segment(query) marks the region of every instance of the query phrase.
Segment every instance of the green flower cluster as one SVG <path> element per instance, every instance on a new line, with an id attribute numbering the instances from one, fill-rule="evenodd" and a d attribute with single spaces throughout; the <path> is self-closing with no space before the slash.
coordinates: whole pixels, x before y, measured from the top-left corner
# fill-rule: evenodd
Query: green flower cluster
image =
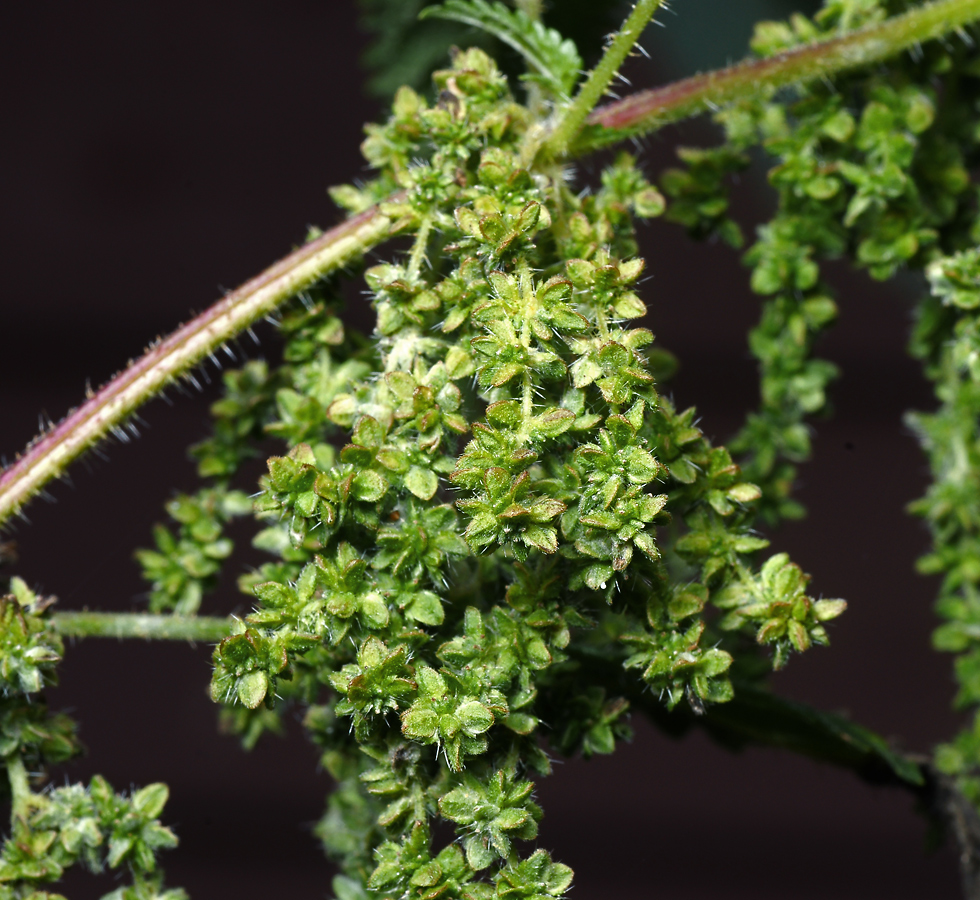
<path id="1" fill-rule="evenodd" d="M 445 0 L 422 17 L 479 26 L 525 60 L 525 102 L 518 102 L 498 65 L 482 49 L 454 50 L 428 97 L 401 87 L 387 122 L 368 126 L 362 151 L 375 176 L 365 185 L 332 188 L 334 201 L 353 215 L 367 211 L 402 242 L 391 258 L 362 271 L 377 321 L 370 338 L 349 333 L 337 316 L 342 286 L 334 279 L 310 288 L 281 314 L 282 362 L 253 361 L 225 373 L 212 436 L 191 450 L 206 486 L 166 504 L 176 528 L 156 527 L 155 548 L 138 551 L 153 611 L 193 617 L 234 549 L 225 526 L 252 511 L 259 525 L 252 544 L 269 558 L 238 581 L 255 605 L 214 649 L 211 696 L 248 748 L 295 706 L 337 786 L 315 831 L 342 869 L 333 886 L 337 900 L 548 900 L 566 895 L 573 872 L 533 846 L 542 816 L 533 778 L 551 773 L 550 754 L 609 753 L 628 736 L 631 703 L 677 734 L 696 720 L 732 747 L 749 740 L 789 746 L 866 771 L 874 761 L 911 786 L 923 787 L 923 772 L 864 730 L 767 695 L 758 680 L 797 653 L 828 642 L 827 625 L 847 604 L 808 595 L 809 576 L 758 534 L 755 524 L 803 513 L 791 496 L 796 464 L 811 453 L 806 417 L 824 411 L 835 366 L 812 356 L 816 340 L 839 312 L 820 271 L 823 261 L 845 256 L 878 280 L 921 267 L 933 289 L 921 307 L 913 349 L 938 387 L 939 411 L 910 418 L 930 457 L 936 482 L 914 508 L 933 528 L 934 547 L 919 569 L 943 575 L 936 646 L 956 653 L 961 706 L 980 708 L 980 228 L 970 174 L 980 162 L 980 69 L 966 44 L 933 44 L 867 70 L 780 91 L 767 88 L 716 113 L 726 141 L 713 149 L 681 149 L 682 167 L 662 173 L 663 198 L 626 152 L 608 163 L 593 186 L 576 185 L 566 155 L 577 147 L 574 131 L 636 36 L 628 24 L 574 101 L 582 60 L 577 47 L 541 22 L 539 3 Z M 177 840 L 158 820 L 168 793 L 160 783 L 120 796 L 102 779 L 37 793 L 45 767 L 78 753 L 73 721 L 47 712 L 41 692 L 53 683 L 63 648 L 42 600 L 16 578 L 0 601 L 0 752 L 9 782 L 13 830 L 0 855 L 0 900 L 41 900 L 68 866 L 128 868 L 133 880 L 110 900 L 180 900 L 184 892 L 164 889 L 155 854 Z M 744 242 L 725 193 L 726 179 L 747 166 L 755 145 L 769 153 L 776 210 L 745 255 L 754 291 L 767 299 L 748 344 L 760 367 L 760 406 L 728 448 L 712 445 L 698 429 L 695 409 L 679 409 L 659 392 L 676 364 L 648 330 L 634 222 L 664 214 L 697 236 Z M 761 60 L 880 21 L 916 5 L 904 0 L 828 0 L 815 16 L 759 24 L 751 46 Z M 980 805 L 980 717 L 937 755 L 937 765 Z M 242 465 L 269 439 L 282 442 L 252 498 L 238 489 Z M 639 31 L 658 4 L 642 0 L 629 18 Z M 427 44 L 406 53 L 422 66 Z M 415 34 L 398 18 L 391 33 Z M 414 19 L 419 2 L 397 7 Z"/>
<path id="2" fill-rule="evenodd" d="M 919 413 L 908 417 L 928 456 L 934 480 L 926 495 L 909 507 L 927 521 L 933 536 L 933 551 L 919 560 L 920 572 L 943 575 L 936 611 L 945 622 L 934 632 L 933 641 L 935 648 L 957 654 L 955 669 L 960 688 L 956 705 L 973 711 L 974 721 L 952 742 L 938 747 L 936 761 L 941 771 L 957 777 L 961 787 L 975 803 L 980 803 L 980 739 L 976 709 L 980 701 L 980 496 L 980 374 L 977 364 L 980 293 L 980 250 L 974 249 L 934 261 L 927 270 L 933 297 L 922 307 L 913 341 L 913 352 L 924 360 L 927 373 L 934 382 L 940 406 L 934 413 Z"/>
<path id="3" fill-rule="evenodd" d="M 56 664 L 60 661 L 63 651 L 62 643 L 45 619 L 44 614 L 53 602 L 53 599 L 39 598 L 21 578 L 13 577 L 10 581 L 10 593 L 0 598 L 0 689 L 5 697 L 15 692 L 28 695 L 40 692 L 46 683 L 54 683 Z"/>
<path id="4" fill-rule="evenodd" d="M 224 530 L 230 521 L 252 513 L 252 499 L 231 486 L 244 461 L 259 455 L 256 444 L 269 434 L 293 444 L 315 438 L 321 441 L 327 423 L 324 410 L 349 381 L 363 376 L 370 369 L 360 358 L 364 349 L 348 339 L 342 322 L 330 312 L 337 307 L 336 286 L 328 281 L 311 289 L 284 311 L 277 325 L 284 342 L 282 364 L 272 369 L 264 360 L 254 360 L 223 373 L 223 396 L 212 405 L 213 436 L 191 448 L 191 456 L 197 460 L 198 474 L 209 483 L 194 494 L 179 494 L 165 504 L 167 513 L 176 524 L 176 533 L 160 523 L 153 530 L 155 549 L 140 549 L 134 554 L 150 587 L 149 607 L 152 612 L 172 612 L 177 615 L 195 615 L 205 594 L 214 589 L 225 560 L 230 556 L 235 546 Z"/>
<path id="5" fill-rule="evenodd" d="M 820 275 L 820 261 L 846 256 L 876 279 L 887 279 L 904 267 L 922 267 L 937 255 L 937 247 L 957 248 L 967 239 L 975 200 L 968 173 L 978 139 L 971 120 L 977 91 L 966 46 L 930 44 L 913 58 L 897 59 L 873 70 L 795 89 L 788 98 L 765 96 L 721 110 L 715 117 L 725 130 L 726 144 L 707 150 L 682 149 L 687 168 L 666 173 L 663 184 L 673 200 L 667 217 L 684 224 L 695 235 L 717 234 L 737 245 L 739 229 L 729 218 L 723 178 L 747 164 L 746 150 L 759 143 L 775 161 L 767 176 L 777 195 L 776 211 L 744 258 L 752 268 L 751 288 L 766 299 L 759 325 L 750 333 L 749 347 L 759 362 L 761 404 L 731 445 L 748 477 L 764 489 L 760 512 L 768 522 L 803 514 L 791 495 L 795 466 L 810 456 L 810 435 L 804 419 L 826 409 L 828 384 L 836 377 L 836 366 L 811 356 L 818 335 L 837 317 L 837 307 Z M 904 10 L 908 3 L 873 0 L 832 0 L 810 20 L 798 14 L 788 22 L 759 22 L 751 46 L 760 57 L 767 57 L 871 23 Z"/>
<path id="6" fill-rule="evenodd" d="M 672 201 L 666 215 L 700 237 L 716 234 L 737 245 L 740 232 L 728 216 L 725 177 L 748 164 L 747 149 L 759 143 L 775 161 L 767 176 L 778 198 L 773 219 L 758 228 L 757 240 L 746 255 L 753 290 L 767 298 L 759 325 L 750 333 L 749 346 L 759 363 L 761 403 L 731 445 L 748 477 L 762 488 L 761 516 L 769 522 L 803 512 L 790 496 L 796 463 L 810 456 L 810 439 L 805 418 L 825 409 L 835 366 L 811 356 L 816 337 L 837 316 L 837 308 L 820 276 L 820 261 L 844 256 L 878 280 L 890 278 L 902 269 L 924 269 L 933 291 L 920 305 L 911 349 L 936 387 L 939 410 L 907 418 L 929 456 L 935 483 L 910 509 L 929 523 L 935 546 L 919 563 L 921 573 L 943 575 L 937 611 L 945 621 L 933 635 L 936 648 L 957 653 L 958 706 L 975 709 L 980 702 L 980 518 L 980 462 L 977 423 L 980 412 L 980 263 L 976 189 L 970 178 L 980 159 L 976 112 L 980 98 L 975 47 L 977 30 L 961 31 L 962 40 L 933 43 L 867 71 L 795 88 L 785 96 L 767 95 L 723 109 L 714 116 L 725 130 L 726 143 L 708 150 L 682 149 L 685 168 L 666 172 L 662 182 Z M 796 568 L 777 555 L 755 576 L 735 578 L 713 601 L 731 612 L 718 627 L 756 625 L 758 641 L 775 647 L 777 663 L 786 652 L 824 641 L 823 617 L 838 614 L 840 601 L 795 600 L 805 582 Z M 787 22 L 763 22 L 757 26 L 751 47 L 763 59 L 878 22 L 914 6 L 905 0 L 828 0 L 812 20 L 797 14 Z M 980 718 L 951 742 L 937 749 L 937 765 L 980 804 Z M 631 664 L 660 666 L 665 690 L 682 653 L 669 656 L 638 652 Z"/>
<path id="7" fill-rule="evenodd" d="M 318 833 L 342 867 L 336 896 L 557 898 L 567 889 L 572 873 L 539 850 L 523 858 L 518 845 L 535 837 L 540 816 L 528 775 L 551 771 L 541 736 L 563 753 L 609 753 L 628 733 L 621 682 L 625 666 L 673 707 L 685 698 L 698 714 L 734 696 L 728 673 L 735 654 L 771 646 L 778 667 L 790 652 L 827 641 L 822 622 L 843 611 L 843 603 L 816 603 L 805 594 L 806 578 L 781 554 L 757 571 L 753 556 L 769 543 L 751 531 L 760 489 L 745 480 L 726 449 L 711 446 L 694 424 L 695 410 L 677 411 L 656 389 L 674 362 L 635 321 L 647 312 L 637 290 L 645 265 L 637 256 L 633 220 L 662 213 L 665 201 L 624 154 L 608 166 L 595 192 L 575 192 L 564 169 L 539 156 L 540 134 L 531 111 L 513 100 L 506 81 L 486 53 L 472 49 L 455 54 L 451 69 L 435 73 L 435 103 L 403 87 L 387 124 L 369 127 L 363 153 L 379 175 L 365 187 L 335 189 L 332 195 L 354 213 L 380 199 L 396 230 L 412 237 L 404 255 L 364 272 L 378 318 L 369 353 L 329 343 L 319 380 L 290 374 L 260 430 L 286 439 L 287 453 L 271 458 L 254 509 L 265 525 L 255 544 L 277 556 L 241 581 L 258 605 L 215 650 L 212 697 L 231 706 L 231 720 L 249 744 L 274 725 L 285 700 L 306 706 L 305 722 L 338 784 Z M 437 819 L 454 827 L 460 843 L 433 847 Z M 308 313 L 303 334 L 317 333 L 317 319 L 322 309 Z M 562 81 L 539 79 L 542 92 Z M 585 666 L 595 678 L 571 677 Z"/>
<path id="8" fill-rule="evenodd" d="M 31 789 L 31 781 L 43 781 L 46 766 L 68 760 L 82 750 L 75 735 L 77 725 L 66 715 L 48 713 L 42 691 L 56 683 L 56 666 L 64 650 L 47 614 L 53 598 L 39 598 L 20 578 L 10 578 L 10 594 L 0 597 L 0 755 L 7 778 L 12 814 L 12 832 L 0 853 L 0 900 L 39 900 L 61 896 L 45 891 L 45 886 L 59 880 L 67 868 L 79 862 L 93 872 L 126 866 L 134 882 L 107 895 L 114 900 L 178 900 L 187 896 L 180 889 L 163 889 L 163 874 L 156 862 L 157 851 L 177 846 L 174 834 L 157 821 L 168 796 L 165 784 L 150 785 L 127 797 L 115 794 L 102 777 L 96 775 L 87 787 L 77 783 L 38 794 Z"/>
<path id="9" fill-rule="evenodd" d="M 62 641 L 50 626 L 48 610 L 54 599 L 38 597 L 21 578 L 12 577 L 9 585 L 10 593 L 0 597 L 0 683 L 2 690 L 0 701 L 0 753 L 5 759 L 21 759 L 33 770 L 42 770 L 47 765 L 63 762 L 77 755 L 82 750 L 76 736 L 76 725 L 67 715 L 50 713 L 44 701 L 42 690 L 57 683 L 56 667 L 63 653 Z M 0 789 L 6 793 L 6 785 Z"/>
<path id="10" fill-rule="evenodd" d="M 144 577 L 152 583 L 148 607 L 154 612 L 171 611 L 178 615 L 192 615 L 199 609 L 204 591 L 213 585 L 222 563 L 232 552 L 233 542 L 222 534 L 224 525 L 233 517 L 250 513 L 252 504 L 243 492 L 206 488 L 193 495 L 178 495 L 166 504 L 167 511 L 178 524 L 177 536 L 159 523 L 154 529 L 155 550 L 139 549 L 135 555 L 143 569 Z"/>
<path id="11" fill-rule="evenodd" d="M 165 784 L 150 784 L 128 797 L 116 794 L 102 776 L 95 776 L 87 787 L 80 784 L 71 785 L 29 798 L 26 814 L 15 819 L 13 833 L 5 843 L 0 861 L 0 896 L 6 900 L 53 900 L 62 896 L 38 889 L 42 885 L 58 881 L 66 869 L 78 863 L 93 873 L 126 865 L 133 876 L 133 884 L 110 892 L 103 900 L 186 900 L 187 894 L 181 889 L 164 889 L 155 855 L 161 850 L 176 847 L 177 840 L 173 833 L 157 821 L 169 795 Z"/>

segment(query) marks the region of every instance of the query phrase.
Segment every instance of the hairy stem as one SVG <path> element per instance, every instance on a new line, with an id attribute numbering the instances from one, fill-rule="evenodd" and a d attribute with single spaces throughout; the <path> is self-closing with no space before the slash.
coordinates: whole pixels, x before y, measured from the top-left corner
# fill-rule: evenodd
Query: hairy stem
<path id="1" fill-rule="evenodd" d="M 413 280 L 418 278 L 421 271 L 422 264 L 425 260 L 428 243 L 433 224 L 432 216 L 426 216 L 421 222 L 410 254 L 408 270 L 410 276 Z"/>
<path id="2" fill-rule="evenodd" d="M 4 763 L 6 767 L 12 798 L 11 816 L 12 824 L 14 819 L 26 817 L 30 810 L 30 801 L 33 795 L 29 783 L 28 773 L 19 754 L 15 753 L 5 758 Z"/>
<path id="3" fill-rule="evenodd" d="M 39 436 L 11 466 L 0 474 L 0 524 L 18 512 L 46 482 L 61 475 L 73 460 L 123 423 L 140 406 L 217 349 L 306 286 L 362 254 L 386 236 L 391 222 L 375 207 L 339 225 L 300 248 L 236 290 L 165 339 L 150 346 L 145 353 L 49 431 Z"/>
<path id="4" fill-rule="evenodd" d="M 601 59 L 579 91 L 571 105 L 566 109 L 544 145 L 545 152 L 552 157 L 562 156 L 580 132 L 589 114 L 601 99 L 625 59 L 637 41 L 651 18 L 661 4 L 662 0 L 638 0 L 621 29 L 616 33 Z"/>
<path id="5" fill-rule="evenodd" d="M 829 75 L 882 60 L 929 40 L 954 32 L 980 17 L 980 0 L 939 0 L 877 24 L 833 39 L 804 46 L 763 60 L 749 61 L 689 78 L 655 89 L 640 92 L 590 112 L 579 139 L 570 147 L 571 155 L 581 155 L 630 137 L 652 132 L 670 123 L 699 114 L 718 105 L 758 95 L 761 90 L 773 89 Z"/>
<path id="6" fill-rule="evenodd" d="M 214 617 L 185 617 L 169 615 L 91 612 L 57 612 L 52 615 L 52 623 L 59 634 L 65 637 L 98 637 L 196 641 L 207 643 L 216 643 L 231 633 L 235 622 L 234 618 Z"/>

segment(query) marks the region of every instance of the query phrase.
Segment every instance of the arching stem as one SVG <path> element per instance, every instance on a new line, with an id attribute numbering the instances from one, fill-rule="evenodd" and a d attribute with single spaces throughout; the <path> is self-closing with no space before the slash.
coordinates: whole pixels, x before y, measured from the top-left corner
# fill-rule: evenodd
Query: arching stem
<path id="1" fill-rule="evenodd" d="M 0 474 L 0 524 L 19 512 L 47 481 L 60 476 L 74 459 L 124 423 L 136 409 L 221 346 L 308 285 L 359 256 L 386 236 L 391 222 L 375 207 L 345 222 L 297 250 L 234 291 L 167 338 L 149 346 L 141 358 L 127 367 L 51 430 L 39 436 L 12 465 Z"/>
<path id="2" fill-rule="evenodd" d="M 767 91 L 827 76 L 880 61 L 927 41 L 947 35 L 980 18 L 980 0 L 939 0 L 882 22 L 833 39 L 803 46 L 766 59 L 749 61 L 675 82 L 660 88 L 638 92 L 622 100 L 597 108 L 589 114 L 581 133 L 569 148 L 569 155 L 583 155 L 630 137 L 651 133 L 666 125 L 740 99 L 753 97 Z"/>

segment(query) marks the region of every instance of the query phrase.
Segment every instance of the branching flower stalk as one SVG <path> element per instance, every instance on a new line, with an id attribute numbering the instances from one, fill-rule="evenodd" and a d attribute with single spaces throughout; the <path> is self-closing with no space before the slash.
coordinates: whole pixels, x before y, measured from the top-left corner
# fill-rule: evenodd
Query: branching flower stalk
<path id="1" fill-rule="evenodd" d="M 947 573 L 939 644 L 961 655 L 963 703 L 976 704 L 975 522 L 965 514 L 980 478 L 975 430 L 976 322 L 951 311 L 977 307 L 977 192 L 969 174 L 978 167 L 976 56 L 967 46 L 927 44 L 912 60 L 901 51 L 980 19 L 979 0 L 910 4 L 900 0 L 829 0 L 815 18 L 760 24 L 752 44 L 757 60 L 594 110 L 660 2 L 640 0 L 578 92 L 579 50 L 540 20 L 540 4 L 447 0 L 426 15 L 482 26 L 526 58 L 527 103 L 519 103 L 494 61 L 481 49 L 455 50 L 449 67 L 435 72 L 432 100 L 403 87 L 385 124 L 368 126 L 363 151 L 375 178 L 331 192 L 353 218 L 303 247 L 160 344 L 34 445 L 0 477 L 0 520 L 14 514 L 50 478 L 148 398 L 251 322 L 282 304 L 283 363 L 254 361 L 226 373 L 212 437 L 192 449 L 206 486 L 167 504 L 171 520 L 137 556 L 150 587 L 150 614 L 58 612 L 16 577 L 0 600 L 0 743 L 12 799 L 11 837 L 0 856 L 0 900 L 34 899 L 70 865 L 127 867 L 133 879 L 117 900 L 177 900 L 183 892 L 164 889 L 156 854 L 176 841 L 158 819 L 167 796 L 163 784 L 119 796 L 102 780 L 40 792 L 44 769 L 78 753 L 74 723 L 43 705 L 69 635 L 214 641 L 211 696 L 249 748 L 295 707 L 337 785 L 316 833 L 342 870 L 333 887 L 339 899 L 548 900 L 566 895 L 573 873 L 533 843 L 541 816 L 533 779 L 549 774 L 552 755 L 611 753 L 627 737 L 630 706 L 675 730 L 696 724 L 730 745 L 757 743 L 785 747 L 930 796 L 937 771 L 846 720 L 777 699 L 765 688 L 765 675 L 828 638 L 845 601 L 811 597 L 808 575 L 759 535 L 756 524 L 793 514 L 793 465 L 810 453 L 805 417 L 823 409 L 833 368 L 811 356 L 817 336 L 837 312 L 819 264 L 843 255 L 879 278 L 927 266 L 941 303 L 926 305 L 923 346 L 947 409 L 919 423 L 940 482 L 921 507 L 934 525 L 938 548 L 931 566 Z M 716 234 L 738 246 L 742 230 L 728 215 L 725 179 L 757 144 L 770 153 L 778 207 L 745 257 L 764 312 L 749 344 L 760 365 L 761 405 L 729 448 L 712 445 L 697 427 L 694 409 L 678 409 L 659 392 L 674 363 L 644 326 L 634 222 L 665 214 L 700 237 Z M 645 133 L 713 103 L 726 138 L 718 147 L 681 150 L 683 167 L 663 173 L 664 197 L 625 153 L 606 166 L 595 189 L 582 192 L 561 163 L 615 139 Z M 224 525 L 251 512 L 258 522 L 252 543 L 268 560 L 238 582 L 254 606 L 241 620 L 195 615 L 233 548 Z M 340 319 L 336 271 L 391 235 L 411 237 L 411 249 L 363 273 L 378 320 L 370 338 L 349 333 Z M 969 734 L 939 750 L 940 786 L 959 800 L 980 798 L 980 746 Z M 282 442 L 253 501 L 231 486 L 241 464 L 269 436 Z M 282 303 L 303 287 L 304 304 Z"/>

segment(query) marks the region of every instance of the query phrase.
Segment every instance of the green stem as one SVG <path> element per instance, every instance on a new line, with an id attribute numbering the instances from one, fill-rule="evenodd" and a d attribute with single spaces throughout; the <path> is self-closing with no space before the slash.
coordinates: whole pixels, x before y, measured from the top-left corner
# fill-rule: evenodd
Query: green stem
<path id="1" fill-rule="evenodd" d="M 18 459 L 0 475 L 0 524 L 15 514 L 50 480 L 60 476 L 72 461 L 110 433 L 116 431 L 136 409 L 246 328 L 308 285 L 360 255 L 386 237 L 391 221 L 375 207 L 350 219 L 298 249 L 234 291 L 166 339 L 150 345 L 140 359 L 127 367 L 51 430 L 35 439 Z"/>
<path id="2" fill-rule="evenodd" d="M 12 803 L 11 820 L 18 818 L 25 818 L 30 810 L 33 793 L 30 789 L 28 775 L 21 757 L 16 753 L 4 759 L 6 767 L 11 791 Z"/>
<path id="3" fill-rule="evenodd" d="M 426 215 L 421 222 L 411 252 L 409 260 L 408 273 L 412 280 L 417 279 L 420 273 L 422 264 L 425 258 L 433 223 L 432 216 Z"/>
<path id="4" fill-rule="evenodd" d="M 530 375 L 526 370 L 523 375 L 522 388 L 522 412 L 525 423 L 533 417 L 533 398 L 533 386 Z M 524 427 L 528 427 L 526 423 Z"/>
<path id="5" fill-rule="evenodd" d="M 231 618 L 215 617 L 187 617 L 151 614 L 91 612 L 57 612 L 52 615 L 52 622 L 57 632 L 64 637 L 79 637 L 140 638 L 144 639 L 196 641 L 204 643 L 216 643 L 231 633 L 235 620 Z"/>
<path id="6" fill-rule="evenodd" d="M 544 144 L 544 150 L 551 158 L 564 155 L 585 124 L 586 119 L 601 99 L 625 59 L 638 40 L 649 21 L 663 0 L 638 0 L 623 26 L 615 36 L 597 65 L 590 74 L 572 103 L 563 113 L 561 118 Z"/>
<path id="7" fill-rule="evenodd" d="M 877 62 L 927 41 L 951 33 L 980 18 L 980 0 L 940 0 L 877 24 L 830 40 L 811 44 L 762 60 L 747 61 L 727 68 L 691 77 L 656 89 L 640 92 L 591 112 L 577 141 L 571 146 L 569 155 L 582 155 L 626 138 L 652 132 L 670 123 L 702 113 L 719 105 L 757 96 L 760 92 L 835 74 L 839 72 Z"/>

